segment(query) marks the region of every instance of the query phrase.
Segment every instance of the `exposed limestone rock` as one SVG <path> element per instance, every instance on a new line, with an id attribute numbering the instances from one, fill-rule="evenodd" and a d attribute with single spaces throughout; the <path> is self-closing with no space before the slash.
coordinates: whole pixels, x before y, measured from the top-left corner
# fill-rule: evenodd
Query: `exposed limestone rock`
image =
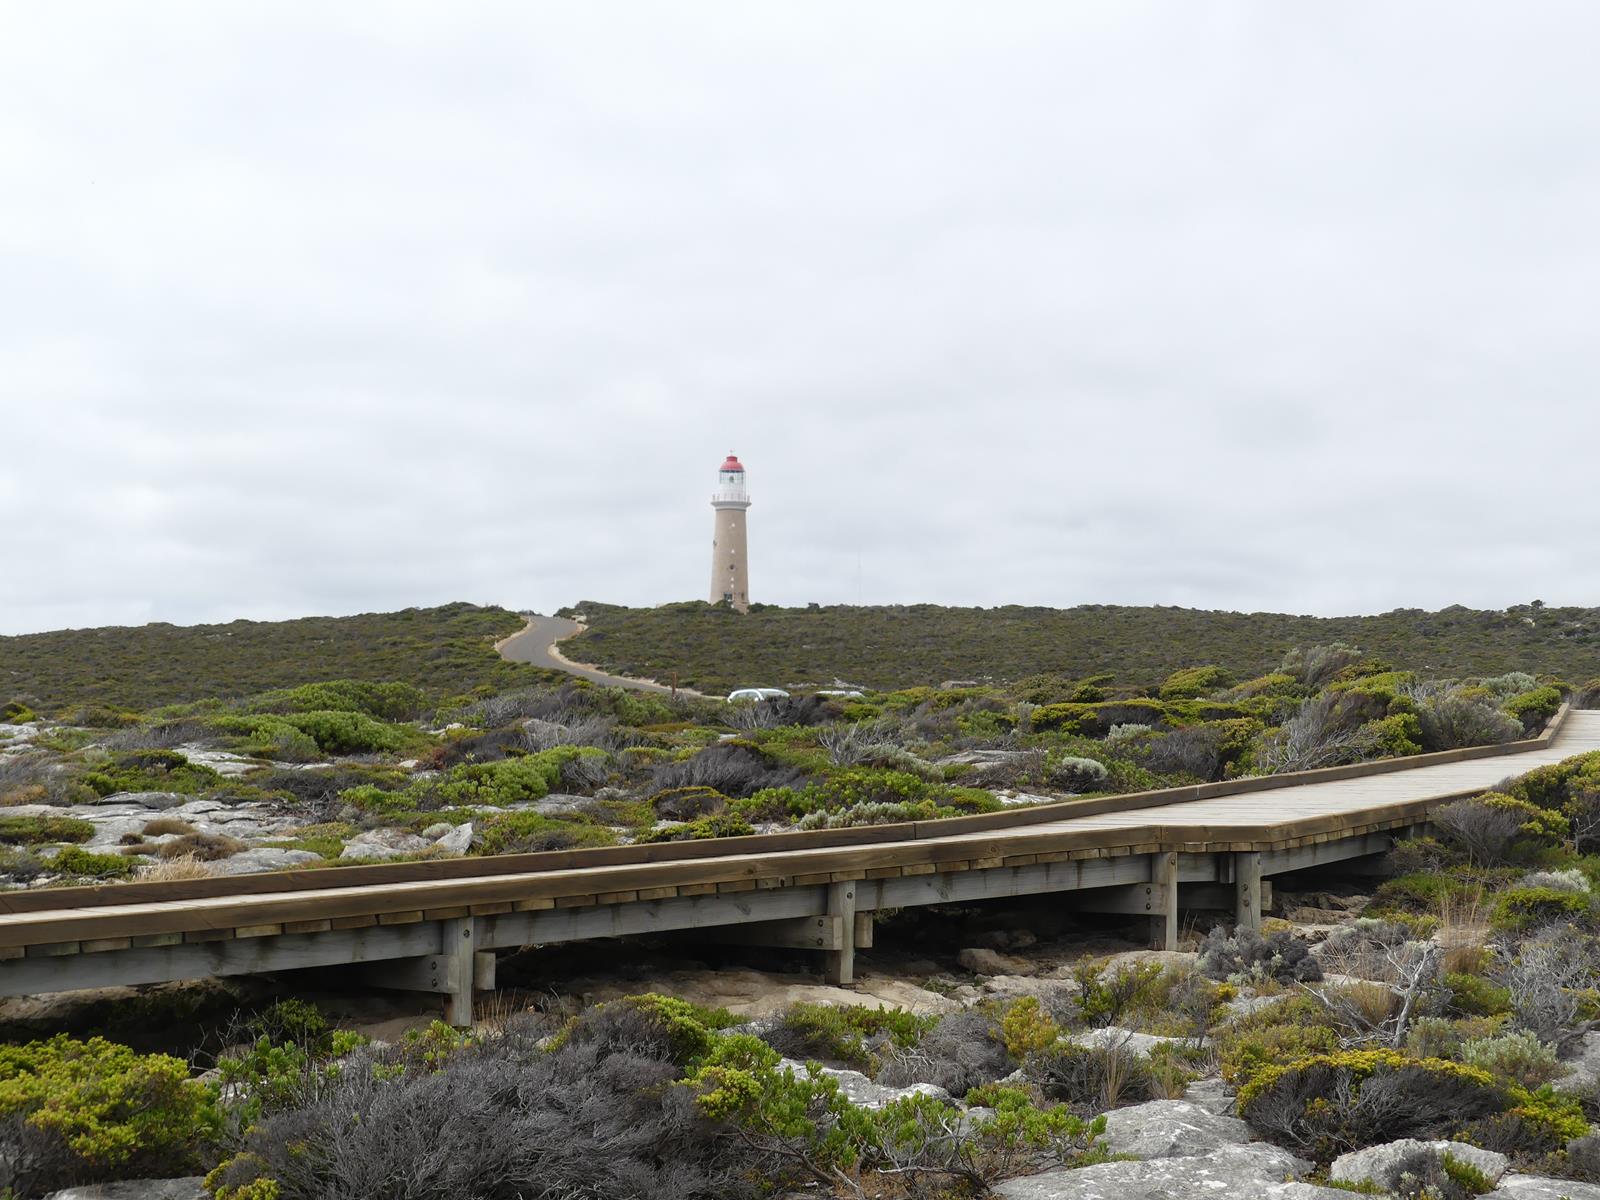
<path id="1" fill-rule="evenodd" d="M 961 950 L 956 958 L 960 966 L 976 974 L 989 975 L 1025 976 L 1033 973 L 1034 968 L 1026 961 L 1001 954 L 995 950 L 984 947 L 969 947 Z"/>
<path id="2" fill-rule="evenodd" d="M 1237 1118 L 1217 1115 L 1196 1104 L 1181 1100 L 1159 1100 L 1114 1110 L 1106 1114 L 1106 1141 L 1112 1152 L 1147 1159 L 1201 1156 L 1227 1146 L 1248 1143 L 1251 1139 L 1250 1127 Z"/>
<path id="3" fill-rule="evenodd" d="M 1183 1099 L 1208 1112 L 1222 1116 L 1233 1116 L 1236 1110 L 1236 1100 L 1228 1085 L 1219 1078 L 1206 1078 L 1193 1081 L 1186 1089 Z"/>
<path id="4" fill-rule="evenodd" d="M 128 792 L 116 793 L 95 802 L 96 806 L 126 806 L 130 805 L 153 810 L 168 810 L 176 808 L 193 798 L 177 793 L 151 791 L 149 792 Z"/>
<path id="5" fill-rule="evenodd" d="M 1508 1174 L 1502 1177 L 1496 1190 L 1488 1195 L 1495 1200 L 1600 1200 L 1600 1185 L 1590 1184 L 1555 1178 L 1529 1175 Z"/>
<path id="6" fill-rule="evenodd" d="M 1158 1046 L 1172 1043 L 1183 1044 L 1187 1039 L 1146 1034 L 1114 1026 L 1085 1030 L 1071 1035 L 1069 1040 L 1079 1045 L 1091 1048 L 1123 1047 L 1136 1056 L 1145 1056 Z"/>
<path id="7" fill-rule="evenodd" d="M 1333 1162 L 1329 1175 L 1333 1181 L 1353 1183 L 1369 1183 L 1391 1189 L 1398 1184 L 1402 1161 L 1421 1151 L 1429 1151 L 1440 1156 L 1447 1153 L 1454 1159 L 1476 1168 L 1492 1181 L 1499 1180 L 1506 1170 L 1509 1161 L 1505 1155 L 1457 1142 L 1444 1140 L 1426 1141 L 1415 1139 L 1401 1139 L 1396 1141 L 1351 1152 L 1341 1156 Z"/>
<path id="8" fill-rule="evenodd" d="M 1600 1032 L 1591 1031 L 1584 1034 L 1577 1044 L 1575 1056 L 1566 1063 L 1567 1071 L 1554 1085 L 1557 1090 L 1575 1092 L 1589 1092 L 1600 1088 Z"/>
<path id="9" fill-rule="evenodd" d="M 432 844 L 423 838 L 404 830 L 386 828 L 365 831 L 345 845 L 340 855 L 342 859 L 355 858 L 389 859 L 427 849 Z"/>
<path id="10" fill-rule="evenodd" d="M 189 745 L 176 747 L 193 764 L 207 767 L 226 778 L 244 774 L 261 766 L 263 761 L 231 752 L 210 749 Z"/>
<path id="11" fill-rule="evenodd" d="M 1349 1200 L 1349 1192 L 1299 1183 L 1285 1183 L 1289 1176 L 1311 1170 L 1309 1164 L 1276 1147 L 1258 1143 L 1226 1146 L 1203 1156 L 1105 1163 L 1078 1169 L 1063 1169 L 1006 1181 L 996 1186 L 993 1194 L 1006 1200 L 1234 1200 Z"/>
<path id="12" fill-rule="evenodd" d="M 205 1200 L 208 1194 L 203 1187 L 201 1176 L 166 1180 L 141 1180 L 75 1187 L 49 1194 L 44 1200 Z"/>
<path id="13" fill-rule="evenodd" d="M 453 828 L 434 841 L 434 848 L 455 855 L 464 855 L 471 848 L 474 832 L 474 825 L 468 822 Z"/>
<path id="14" fill-rule="evenodd" d="M 691 968 L 619 978 L 569 980 L 563 990 L 589 1004 L 646 992 L 657 992 L 709 1007 L 721 1007 L 738 1016 L 754 1019 L 772 1015 L 797 1002 L 889 1008 L 899 1007 L 918 1014 L 943 1015 L 961 1010 L 958 1002 L 900 979 L 861 974 L 852 990 L 815 983 L 814 977 L 778 975 L 749 968 L 728 967 L 721 969 Z"/>
<path id="15" fill-rule="evenodd" d="M 214 873 L 222 875 L 236 875 L 278 870 L 322 861 L 321 856 L 310 851 L 267 847 L 255 847 L 218 861 L 209 864 Z"/>

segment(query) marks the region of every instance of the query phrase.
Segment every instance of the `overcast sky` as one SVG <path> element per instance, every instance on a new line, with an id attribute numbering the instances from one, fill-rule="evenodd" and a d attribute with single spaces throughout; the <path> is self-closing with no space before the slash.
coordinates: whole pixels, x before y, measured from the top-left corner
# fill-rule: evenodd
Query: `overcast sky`
<path id="1" fill-rule="evenodd" d="M 752 598 L 771 602 L 1150 603 L 1338 614 L 1451 604 L 1600 603 L 1596 293 L 1600 278 L 1600 9 L 1591 3 L 830 3 L 89 3 L 0 0 L 0 631 L 383 610 L 460 599 L 547 611 L 587 597 L 637 605 L 706 596 L 716 465 L 732 450 L 749 466 Z"/>

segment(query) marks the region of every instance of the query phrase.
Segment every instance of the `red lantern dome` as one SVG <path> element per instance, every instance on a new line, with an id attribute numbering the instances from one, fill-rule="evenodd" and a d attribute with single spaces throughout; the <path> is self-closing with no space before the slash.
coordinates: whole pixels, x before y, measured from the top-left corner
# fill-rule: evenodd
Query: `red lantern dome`
<path id="1" fill-rule="evenodd" d="M 729 472 L 734 471 L 742 473 L 745 469 L 738 459 L 734 454 L 730 453 L 725 460 L 719 469 L 721 472 Z"/>

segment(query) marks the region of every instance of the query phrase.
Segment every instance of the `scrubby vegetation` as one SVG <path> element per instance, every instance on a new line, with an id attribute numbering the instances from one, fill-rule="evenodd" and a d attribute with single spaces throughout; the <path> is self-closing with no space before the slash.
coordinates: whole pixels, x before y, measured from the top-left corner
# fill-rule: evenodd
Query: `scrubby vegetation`
<path id="1" fill-rule="evenodd" d="M 503 609 L 453 604 L 435 608 L 337 618 L 309 618 L 279 622 L 235 621 L 225 625 L 113 627 L 0 637 L 0 696 L 22 697 L 36 710 L 81 718 L 99 707 L 101 720 L 117 710 L 136 710 L 209 698 L 235 698 L 276 688 L 294 688 L 312 679 L 345 679 L 384 683 L 400 679 L 439 696 L 503 688 L 545 677 L 543 671 L 498 659 L 491 644 L 521 629 L 523 618 Z"/>
<path id="2" fill-rule="evenodd" d="M 251 868 L 454 854 L 552 850 L 931 820 L 1047 800 L 1222 780 L 1507 740 L 1536 731 L 1558 706 L 1569 685 L 1518 674 L 1460 680 L 1427 679 L 1338 644 L 1294 648 L 1267 674 L 1245 680 L 1218 666 L 1189 667 L 1141 682 L 1035 674 L 1014 683 L 795 697 L 751 704 L 630 692 L 562 679 L 499 691 L 464 671 L 466 649 L 439 652 L 435 666 L 398 680 L 334 679 L 132 710 L 80 704 L 18 727 L 0 745 L 0 806 L 31 806 L 0 818 L 0 840 L 17 848 L 0 858 L 0 872 L 14 884 L 149 877 L 155 870 L 199 872 L 251 850 Z M 1600 836 L 1600 801 L 1584 791 L 1553 816 L 1510 796 L 1453 806 L 1440 821 L 1469 847 L 1542 823 L 1586 846 Z M 117 804 L 145 802 L 190 824 L 184 831 L 145 827 L 110 844 L 94 835 L 96 819 L 129 820 Z M 1507 897 L 1500 920 L 1528 923 L 1569 898 Z M 414 624 L 440 638 L 462 621 L 486 622 L 483 610 L 417 614 Z M 281 655 L 292 662 L 305 632 L 289 622 Z M 493 649 L 482 639 L 475 652 L 489 662 Z"/>
<path id="3" fill-rule="evenodd" d="M 1453 607 L 1440 611 L 1398 610 L 1378 616 L 1336 618 L 1093 605 L 1064 610 L 1007 606 L 984 610 L 923 605 L 870 607 L 818 606 L 792 609 L 755 605 L 749 615 L 694 601 L 633 610 L 586 600 L 565 613 L 582 615 L 589 630 L 564 644 L 567 656 L 623 674 L 664 679 L 676 671 L 685 685 L 716 692 L 753 684 L 830 686 L 836 678 L 861 687 L 898 688 L 966 679 L 1012 683 L 1042 672 L 1081 678 L 1108 671 L 1125 680 L 1172 680 L 1162 700 L 1215 692 L 1226 677 L 1247 680 L 1263 676 L 1295 647 L 1349 644 L 1431 676 L 1491 676 L 1513 671 L 1532 671 L 1580 681 L 1600 677 L 1600 609 L 1552 608 L 1536 603 L 1495 612 Z"/>
<path id="4" fill-rule="evenodd" d="M 219 1061 L 215 1085 L 195 1081 L 181 1060 L 61 1037 L 0 1052 L 0 1186 L 22 1196 L 95 1179 L 151 1176 L 207 1168 L 206 1189 L 219 1200 L 304 1200 L 331 1195 L 368 1195 L 374 1179 L 394 1181 L 409 1196 L 442 1200 L 588 1196 L 722 1200 L 812 1184 L 860 1195 L 981 1195 L 989 1183 L 1037 1164 L 1081 1165 L 1103 1157 L 1102 1121 L 1041 1099 L 1035 1090 L 992 1082 L 1010 1062 L 1000 1047 L 990 1069 L 976 1071 L 971 1112 L 949 1097 L 914 1092 L 876 1108 L 860 1107 L 819 1065 L 785 1061 L 768 1039 L 728 1028 L 733 1018 L 658 995 L 643 995 L 593 1008 L 562 1025 L 530 1012 L 490 1035 L 461 1034 L 439 1025 L 386 1049 L 331 1030 L 313 1008 L 289 1001 L 248 1024 L 244 1049 Z M 941 1035 L 946 1046 L 988 1034 L 892 1013 L 871 1022 L 865 1010 L 838 1010 L 838 1027 L 894 1029 L 893 1046 L 908 1050 Z M 94 1086 L 95 1076 L 115 1075 L 116 1086 Z M 813 1019 L 802 1013 L 784 1029 Z"/>

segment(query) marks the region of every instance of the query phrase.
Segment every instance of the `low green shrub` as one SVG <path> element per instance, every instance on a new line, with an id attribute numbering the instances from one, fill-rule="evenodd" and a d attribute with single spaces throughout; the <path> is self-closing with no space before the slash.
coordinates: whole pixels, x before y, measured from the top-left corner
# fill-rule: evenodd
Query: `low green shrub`
<path id="1" fill-rule="evenodd" d="M 458 805 L 503 807 L 541 799 L 557 786 L 564 766 L 573 759 L 605 759 L 605 751 L 592 747 L 558 746 L 544 751 L 490 762 L 461 764 L 451 770 L 446 778 L 437 785 L 437 792 L 445 802 Z"/>
<path id="2" fill-rule="evenodd" d="M 101 797 L 124 792 L 156 791 L 195 794 L 220 786 L 224 778 L 211 768 L 192 763 L 180 752 L 168 750 L 139 750 L 114 754 L 104 763 L 83 775 L 81 781 Z"/>
<path id="3" fill-rule="evenodd" d="M 94 853 L 75 845 L 63 848 L 49 863 L 51 869 L 69 875 L 99 879 L 110 879 L 125 878 L 134 874 L 137 868 L 137 859 L 125 855 Z"/>
<path id="4" fill-rule="evenodd" d="M 1521 721 L 1525 732 L 1530 733 L 1543 726 L 1558 710 L 1563 700 L 1561 691 L 1553 686 L 1546 685 L 1531 689 L 1513 696 L 1501 705 L 1504 711 Z"/>
<path id="5" fill-rule="evenodd" d="M 1590 913 L 1592 896 L 1548 887 L 1513 887 L 1497 894 L 1490 918 L 1490 928 L 1513 932 L 1523 932 L 1551 922 L 1576 920 Z"/>
<path id="6" fill-rule="evenodd" d="M 1495 1077 L 1529 1088 L 1536 1088 L 1555 1079 L 1562 1072 L 1555 1050 L 1544 1044 L 1532 1033 L 1521 1031 L 1467 1041 L 1461 1048 L 1460 1057 L 1462 1062 L 1488 1072 Z"/>
<path id="7" fill-rule="evenodd" d="M 1161 700 L 1194 699 L 1232 686 L 1235 678 L 1224 668 L 1212 665 L 1207 665 L 1178 670 L 1169 675 L 1160 688 L 1158 694 Z"/>
<path id="8" fill-rule="evenodd" d="M 284 716 L 283 720 L 314 740 L 320 751 L 329 754 L 353 754 L 376 753 L 398 750 L 411 740 L 405 731 L 359 712 L 328 710 L 292 713 Z"/>
<path id="9" fill-rule="evenodd" d="M 1334 1052 L 1340 1047 L 1339 1038 L 1328 1009 L 1301 994 L 1279 1002 L 1250 1015 L 1229 1023 L 1216 1031 L 1214 1038 L 1220 1073 L 1227 1082 L 1241 1087 L 1266 1068 Z"/>
<path id="10" fill-rule="evenodd" d="M 325 1083 L 339 1075 L 338 1061 L 368 1041 L 357 1033 L 332 1029 L 315 1005 L 293 999 L 277 1002 L 248 1023 L 243 1033 L 251 1041 L 244 1051 L 217 1060 L 218 1077 L 229 1100 L 230 1115 L 242 1128 L 256 1123 L 264 1114 L 298 1107 L 311 1101 Z"/>
<path id="11" fill-rule="evenodd" d="M 1059 1040 L 1061 1033 L 1060 1027 L 1044 1010 L 1037 997 L 1021 997 L 1006 1008 L 1001 1020 L 1002 1041 L 1007 1052 L 1011 1057 L 1020 1061 L 1029 1054 L 1045 1050 Z"/>
<path id="12" fill-rule="evenodd" d="M 402 818 L 418 812 L 418 797 L 409 791 L 392 791 L 373 784 L 364 784 L 338 792 L 340 800 L 363 812 L 389 818 Z"/>
<path id="13" fill-rule="evenodd" d="M 733 814 L 723 813 L 692 821 L 682 825 L 652 830 L 639 837 L 637 841 L 641 843 L 654 843 L 754 835 L 756 831 L 748 822 Z"/>
<path id="14" fill-rule="evenodd" d="M 518 812 L 484 814 L 477 820 L 477 836 L 472 853 L 482 855 L 520 853 L 611 845 L 616 843 L 616 834 L 607 827 L 571 820 L 565 820 L 544 816 L 535 812 Z"/>
<path id="15" fill-rule="evenodd" d="M 22 724 L 29 723 L 39 720 L 38 716 L 30 706 L 18 700 L 11 700 L 0 706 L 0 724 Z"/>
<path id="16" fill-rule="evenodd" d="M 425 696 L 417 687 L 401 682 L 367 682 L 347 679 L 315 683 L 261 693 L 246 702 L 245 706 L 250 712 L 283 715 L 341 711 L 359 713 L 383 721 L 408 721 L 420 716 L 425 708 Z"/>
<path id="17" fill-rule="evenodd" d="M 31 1176 L 28 1163 L 9 1164 L 24 1177 L 13 1182 L 19 1195 L 39 1195 L 78 1180 L 188 1174 L 199 1165 L 205 1148 L 220 1131 L 221 1119 L 213 1090 L 191 1079 L 185 1062 L 167 1055 L 140 1055 L 127 1047 L 96 1038 L 82 1041 L 60 1034 L 48 1040 L 0 1047 L 0 1118 L 19 1119 L 58 1143 L 65 1154 L 43 1167 L 44 1177 Z"/>
<path id="18" fill-rule="evenodd" d="M 1438 1059 L 1413 1060 L 1393 1050 L 1338 1051 L 1258 1070 L 1238 1091 L 1239 1114 L 1267 1139 L 1323 1163 L 1350 1150 L 1407 1137 L 1429 1140 L 1462 1132 L 1476 1120 L 1506 1111 L 1513 1105 L 1512 1093 L 1485 1071 Z"/>
<path id="19" fill-rule="evenodd" d="M 15 845 L 37 845 L 66 842 L 75 843 L 88 840 L 94 834 L 94 824 L 76 817 L 0 815 L 0 843 Z"/>
<path id="20" fill-rule="evenodd" d="M 1450 972 L 1443 975 L 1443 983 L 1450 993 L 1449 1009 L 1457 1014 L 1470 1017 L 1491 1017 L 1509 1014 L 1512 1010 L 1511 997 L 1508 990 L 1481 976 L 1466 973 Z"/>
<path id="21" fill-rule="evenodd" d="M 764 1038 L 771 1046 L 789 1058 L 811 1059 L 863 1069 L 871 1064 L 869 1040 L 883 1038 L 902 1047 L 911 1046 L 938 1021 L 936 1017 L 919 1016 L 897 1008 L 883 1009 L 801 1002 L 790 1006 L 782 1012 Z"/>

